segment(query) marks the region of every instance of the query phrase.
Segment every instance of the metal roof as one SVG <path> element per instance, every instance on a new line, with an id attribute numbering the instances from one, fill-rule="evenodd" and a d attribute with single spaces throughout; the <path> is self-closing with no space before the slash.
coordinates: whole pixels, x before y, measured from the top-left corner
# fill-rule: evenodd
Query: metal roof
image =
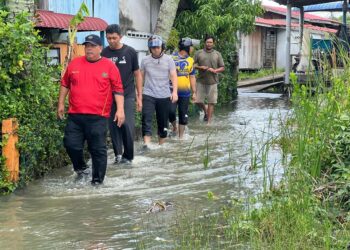
<path id="1" fill-rule="evenodd" d="M 276 2 L 283 5 L 287 5 L 289 1 L 289 3 L 293 6 L 291 7 L 300 7 L 310 5 L 325 3 L 327 3 L 339 1 L 340 0 L 273 0 Z"/>
<path id="2" fill-rule="evenodd" d="M 274 27 L 278 27 L 285 28 L 286 24 L 286 20 L 278 19 L 271 19 L 259 18 L 259 17 L 255 19 L 255 23 L 257 26 Z M 310 24 L 304 24 L 304 28 L 326 32 L 331 33 L 336 33 L 337 31 L 336 29 L 332 29 L 330 28 L 317 26 Z M 291 27 L 299 29 L 299 23 L 297 22 L 293 23 L 291 23 Z"/>
<path id="3" fill-rule="evenodd" d="M 36 27 L 45 28 L 54 28 L 66 30 L 68 29 L 70 20 L 73 18 L 73 15 L 58 13 L 52 12 L 54 11 L 41 10 L 37 10 L 36 13 Z M 100 18 L 90 17 L 85 17 L 85 21 L 80 24 L 79 23 L 78 30 L 81 31 L 104 31 L 108 25 L 104 20 Z"/>
<path id="4" fill-rule="evenodd" d="M 304 18 L 306 21 L 315 22 L 330 23 L 334 25 L 338 25 L 340 24 L 338 21 L 312 14 L 306 13 L 305 12 Z M 287 8 L 283 6 L 276 6 L 262 5 L 266 12 L 267 11 L 283 15 L 285 16 L 287 12 Z M 300 13 L 299 9 L 297 9 L 292 11 L 292 17 L 295 18 L 299 19 Z"/>
<path id="5" fill-rule="evenodd" d="M 317 4 L 313 5 L 305 6 L 304 9 L 305 12 L 320 11 L 342 11 L 343 1 L 338 1 L 340 2 L 325 3 L 321 4 Z M 350 3 L 348 6 L 349 10 L 350 8 Z"/>

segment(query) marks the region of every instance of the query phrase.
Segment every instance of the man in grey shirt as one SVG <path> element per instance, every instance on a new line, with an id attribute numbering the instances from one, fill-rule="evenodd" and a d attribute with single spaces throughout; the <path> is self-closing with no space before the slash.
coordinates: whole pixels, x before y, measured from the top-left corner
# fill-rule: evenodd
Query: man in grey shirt
<path id="1" fill-rule="evenodd" d="M 170 102 L 176 102 L 178 98 L 177 93 L 177 76 L 175 64 L 172 58 L 164 53 L 165 48 L 165 44 L 160 36 L 154 35 L 148 39 L 148 44 L 151 54 L 143 58 L 141 65 L 141 71 L 144 81 L 144 85 L 142 103 L 142 132 L 145 148 L 150 143 L 152 134 L 152 122 L 154 111 L 156 114 L 159 145 L 163 144 L 167 136 L 169 109 Z M 172 93 L 170 90 L 169 85 L 169 80 L 171 80 L 173 87 Z"/>

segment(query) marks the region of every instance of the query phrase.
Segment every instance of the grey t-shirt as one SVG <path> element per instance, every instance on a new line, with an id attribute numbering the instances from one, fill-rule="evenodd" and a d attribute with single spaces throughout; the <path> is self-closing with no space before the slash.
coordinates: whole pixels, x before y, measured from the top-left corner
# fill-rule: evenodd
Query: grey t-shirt
<path id="1" fill-rule="evenodd" d="M 170 94 L 169 81 L 170 71 L 176 69 L 175 64 L 172 58 L 165 54 L 158 59 L 156 59 L 149 55 L 143 58 L 141 62 L 141 69 L 144 73 L 145 77 L 144 82 L 144 87 L 143 94 L 156 98 L 165 98 L 170 97 L 171 93 Z"/>
<path id="2" fill-rule="evenodd" d="M 199 66 L 207 66 L 207 67 L 216 69 L 220 67 L 224 67 L 224 62 L 221 53 L 213 49 L 213 50 L 209 52 L 203 49 L 196 52 L 194 59 L 194 63 L 198 65 Z M 198 70 L 199 73 L 197 78 L 197 82 L 204 84 L 216 84 L 220 81 L 219 80 L 218 74 L 215 74 L 211 72 L 204 70 Z"/>

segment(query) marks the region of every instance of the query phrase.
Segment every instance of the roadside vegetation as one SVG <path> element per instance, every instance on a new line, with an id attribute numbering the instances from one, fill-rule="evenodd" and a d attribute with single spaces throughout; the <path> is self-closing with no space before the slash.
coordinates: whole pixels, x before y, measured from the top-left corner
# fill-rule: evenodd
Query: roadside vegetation
<path id="1" fill-rule="evenodd" d="M 13 191 L 17 185 L 23 185 L 32 179 L 41 176 L 50 169 L 61 165 L 65 163 L 62 154 L 62 149 L 63 123 L 58 122 L 56 118 L 56 103 L 58 92 L 60 73 L 59 69 L 47 65 L 47 61 L 46 57 L 47 49 L 40 42 L 42 38 L 38 34 L 32 22 L 28 21 L 28 14 L 23 14 L 17 15 L 14 21 L 8 18 L 8 12 L 0 10 L 0 114 L 0 120 L 11 118 L 17 118 L 19 123 L 19 140 L 18 147 L 20 151 L 20 183 L 14 184 L 7 179 L 8 174 L 5 169 L 4 164 L 4 158 L 0 155 L 0 193 L 5 193 Z M 6 141 L 0 141 L 0 152 L 3 145 Z"/>
<path id="2" fill-rule="evenodd" d="M 178 249 L 206 249 L 210 248 L 227 249 L 348 249 L 350 245 L 350 119 L 349 111 L 350 107 L 350 69 L 350 57 L 345 53 L 339 52 L 345 70 L 336 76 L 332 74 L 332 70 L 325 61 L 323 74 L 315 75 L 317 85 L 309 83 L 305 85 L 299 84 L 295 75 L 291 75 L 293 90 L 291 100 L 291 111 L 287 119 L 280 119 L 280 132 L 279 136 L 267 142 L 271 146 L 278 144 L 283 152 L 283 156 L 287 163 L 283 178 L 279 183 L 264 182 L 263 190 L 258 196 L 233 199 L 231 203 L 213 215 L 210 211 L 196 219 L 184 218 L 174 227 L 174 237 Z M 259 155 L 258 159 L 264 159 L 263 155 Z M 264 164 L 259 167 L 267 168 Z M 266 150 L 259 150 L 265 154 Z"/>
<path id="3" fill-rule="evenodd" d="M 285 72 L 283 68 L 273 68 L 271 69 L 262 69 L 255 71 L 240 71 L 238 77 L 238 81 L 250 79 L 255 79 L 272 75 L 274 75 Z"/>

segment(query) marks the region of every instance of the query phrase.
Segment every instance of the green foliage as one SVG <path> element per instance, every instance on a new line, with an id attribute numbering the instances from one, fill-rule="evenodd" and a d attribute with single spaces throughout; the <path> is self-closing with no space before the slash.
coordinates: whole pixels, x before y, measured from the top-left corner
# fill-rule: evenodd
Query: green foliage
<path id="1" fill-rule="evenodd" d="M 284 72 L 284 69 L 280 68 L 276 69 L 262 69 L 257 71 L 251 72 L 239 72 L 239 76 L 238 78 L 239 80 L 254 79 L 271 75 L 278 73 L 280 73 Z"/>
<path id="2" fill-rule="evenodd" d="M 350 69 L 350 59 L 347 53 L 342 53 L 343 71 L 334 74 L 327 65 L 321 75 L 309 72 L 311 80 L 305 85 L 298 83 L 296 75 L 291 75 L 293 87 L 291 112 L 287 120 L 281 120 L 280 142 L 288 163 L 281 181 L 278 186 L 269 189 L 270 193 L 265 192 L 252 198 L 246 196 L 243 201 L 235 200 L 220 213 L 213 216 L 202 216 L 196 220 L 186 218 L 177 225 L 176 238 L 180 240 L 178 249 L 328 249 L 344 249 L 349 246 L 350 232 L 350 135 L 350 118 L 349 114 L 350 104 Z M 261 152 L 263 156 L 277 140 L 271 139 L 266 145 L 271 144 Z M 251 154 L 252 158 L 252 163 L 256 163 L 255 154 Z"/>
<path id="3" fill-rule="evenodd" d="M 254 30 L 255 17 L 262 14 L 262 10 L 260 1 L 237 0 L 236 1 L 226 0 L 192 0 L 190 4 L 191 10 L 180 12 L 175 21 L 174 25 L 181 37 L 189 37 L 197 39 L 202 39 L 207 34 L 215 35 L 216 41 L 216 49 L 222 53 L 225 63 L 225 68 L 219 87 L 219 104 L 226 103 L 236 96 L 237 80 L 237 66 L 238 68 L 237 51 L 238 33 L 248 34 Z"/>
<path id="4" fill-rule="evenodd" d="M 85 2 L 82 2 L 82 3 L 77 13 L 71 20 L 69 24 L 68 33 L 69 39 L 69 43 L 72 45 L 74 42 L 76 35 L 78 25 L 84 21 L 85 17 L 89 15 L 89 10 Z"/>
<path id="5" fill-rule="evenodd" d="M 20 151 L 20 183 L 23 184 L 34 177 L 40 176 L 50 168 L 61 162 L 59 153 L 62 148 L 62 138 L 63 124 L 58 122 L 56 118 L 56 103 L 59 84 L 55 78 L 59 78 L 59 71 L 55 68 L 46 65 L 46 58 L 47 48 L 40 44 L 41 38 L 36 31 L 32 22 L 28 21 L 28 15 L 24 13 L 16 16 L 15 20 L 9 21 L 7 17 L 8 12 L 0 11 L 0 87 L 0 121 L 12 117 L 18 118 L 19 124 L 19 140 L 18 147 Z M 0 189 L 12 190 L 6 180 L 3 161 L 1 160 Z"/>
<path id="6" fill-rule="evenodd" d="M 192 10 L 185 11 L 180 13 L 175 22 L 175 26 L 182 36 L 191 36 L 194 38 L 204 38 L 205 34 L 211 34 L 216 36 L 220 47 L 226 44 L 235 44 L 237 41 L 237 31 L 246 34 L 252 32 L 254 28 L 255 17 L 263 13 L 259 1 L 235 0 L 237 1 L 225 0 L 193 0 L 195 8 Z"/>
<path id="7" fill-rule="evenodd" d="M 178 31 L 174 28 L 172 28 L 171 33 L 170 31 L 169 37 L 166 43 L 166 49 L 172 51 L 176 50 L 178 47 L 178 43 L 180 38 L 179 35 Z"/>

